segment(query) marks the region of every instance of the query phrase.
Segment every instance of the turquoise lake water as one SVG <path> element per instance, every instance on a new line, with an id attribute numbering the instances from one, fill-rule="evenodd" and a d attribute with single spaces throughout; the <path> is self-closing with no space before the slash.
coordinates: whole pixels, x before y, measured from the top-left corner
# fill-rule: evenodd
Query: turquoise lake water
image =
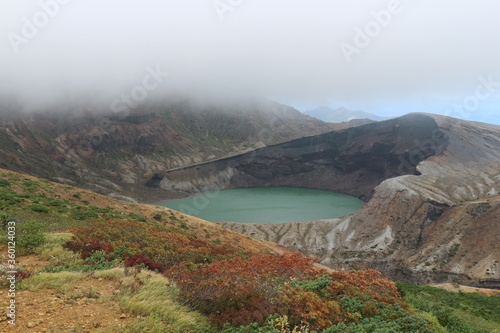
<path id="1" fill-rule="evenodd" d="M 329 219 L 344 216 L 353 213 L 363 206 L 364 202 L 355 197 L 337 192 L 301 188 L 279 187 L 263 187 L 259 188 L 248 188 L 224 190 L 220 191 L 204 192 L 187 198 L 162 201 L 154 204 L 166 207 L 213 222 L 227 221 L 253 223 L 276 223 L 309 221 L 319 219 Z"/>

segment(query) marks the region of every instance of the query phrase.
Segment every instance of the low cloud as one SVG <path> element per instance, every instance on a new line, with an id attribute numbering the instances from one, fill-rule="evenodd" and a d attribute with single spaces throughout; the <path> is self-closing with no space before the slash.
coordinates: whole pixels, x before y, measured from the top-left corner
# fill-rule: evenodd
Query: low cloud
<path id="1" fill-rule="evenodd" d="M 353 2 L 325 0 L 309 2 L 296 0 L 254 1 L 237 0 L 203 1 L 133 1 L 59 0 L 19 1 L 3 0 L 0 15 L 0 78 L 0 95 L 5 102 L 14 97 L 27 108 L 36 109 L 65 100 L 93 100 L 108 105 L 142 84 L 146 69 L 159 67 L 170 76 L 158 87 L 148 93 L 148 98 L 155 98 L 171 92 L 258 95 L 305 108 L 321 104 L 348 107 L 383 114 L 404 113 L 414 111 L 445 113 L 452 107 L 474 93 L 479 77 L 489 77 L 500 82 L 500 42 L 496 36 L 500 23 L 496 16 L 500 9 L 500 2 L 481 0 L 473 2 L 392 0 L 384 1 L 362 0 Z M 469 119 L 495 119 L 499 93 L 495 92 L 468 115 Z M 346 57 L 346 44 L 357 50 Z"/>

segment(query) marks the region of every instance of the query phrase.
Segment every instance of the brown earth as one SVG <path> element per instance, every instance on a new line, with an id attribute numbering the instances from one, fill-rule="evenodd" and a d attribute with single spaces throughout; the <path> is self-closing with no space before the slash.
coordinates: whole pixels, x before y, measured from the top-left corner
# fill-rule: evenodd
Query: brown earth
<path id="1" fill-rule="evenodd" d="M 430 286 L 443 289 L 449 291 L 455 292 L 459 292 L 476 293 L 488 296 L 500 296 L 500 290 L 491 289 L 485 288 L 477 288 L 450 283 L 444 283 L 442 284 L 431 284 Z"/>
<path id="2" fill-rule="evenodd" d="M 78 282 L 70 290 L 63 292 L 53 289 L 42 289 L 34 291 L 26 290 L 17 290 L 15 299 L 16 303 L 16 315 L 15 326 L 9 323 L 10 319 L 4 316 L 5 310 L 9 304 L 8 289 L 0 288 L 0 307 L 2 315 L 0 315 L 0 332 L 90 332 L 98 328 L 127 324 L 135 320 L 131 315 L 123 312 L 117 301 L 113 299 L 113 292 L 119 287 L 116 281 L 97 279 L 91 277 Z M 18 266 L 36 272 L 49 262 L 41 260 L 37 255 L 18 256 Z M 89 290 L 92 290 L 92 297 L 85 297 Z"/>

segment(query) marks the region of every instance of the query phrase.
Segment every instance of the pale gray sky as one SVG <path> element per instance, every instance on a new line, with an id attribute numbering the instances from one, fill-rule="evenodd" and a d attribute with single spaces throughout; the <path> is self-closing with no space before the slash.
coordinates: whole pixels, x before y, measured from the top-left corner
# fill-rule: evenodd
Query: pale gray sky
<path id="1" fill-rule="evenodd" d="M 155 89 L 148 89 L 148 98 L 164 94 L 166 90 L 205 91 L 258 94 L 302 109 L 313 108 L 319 105 L 342 106 L 388 116 L 417 111 L 446 114 L 467 119 L 500 123 L 500 39 L 498 35 L 500 28 L 500 1 L 494 0 L 355 0 L 147 0 L 141 1 L 119 0 L 42 0 L 36 1 L 0 0 L 0 97 L 18 95 L 29 108 L 38 108 L 61 99 L 84 98 L 100 99 L 108 104 L 144 81 L 150 70 L 167 73 Z"/>

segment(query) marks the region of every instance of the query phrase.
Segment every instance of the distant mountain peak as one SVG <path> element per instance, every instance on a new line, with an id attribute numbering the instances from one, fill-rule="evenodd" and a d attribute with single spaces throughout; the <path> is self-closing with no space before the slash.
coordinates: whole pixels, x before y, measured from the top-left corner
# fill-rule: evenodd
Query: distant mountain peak
<path id="1" fill-rule="evenodd" d="M 302 112 L 305 114 L 316 118 L 326 122 L 334 123 L 338 123 L 350 121 L 356 119 L 368 119 L 376 121 L 384 120 L 385 118 L 366 112 L 360 110 L 352 111 L 344 107 L 340 107 L 336 109 L 333 109 L 327 106 L 320 106 L 314 109 Z"/>

